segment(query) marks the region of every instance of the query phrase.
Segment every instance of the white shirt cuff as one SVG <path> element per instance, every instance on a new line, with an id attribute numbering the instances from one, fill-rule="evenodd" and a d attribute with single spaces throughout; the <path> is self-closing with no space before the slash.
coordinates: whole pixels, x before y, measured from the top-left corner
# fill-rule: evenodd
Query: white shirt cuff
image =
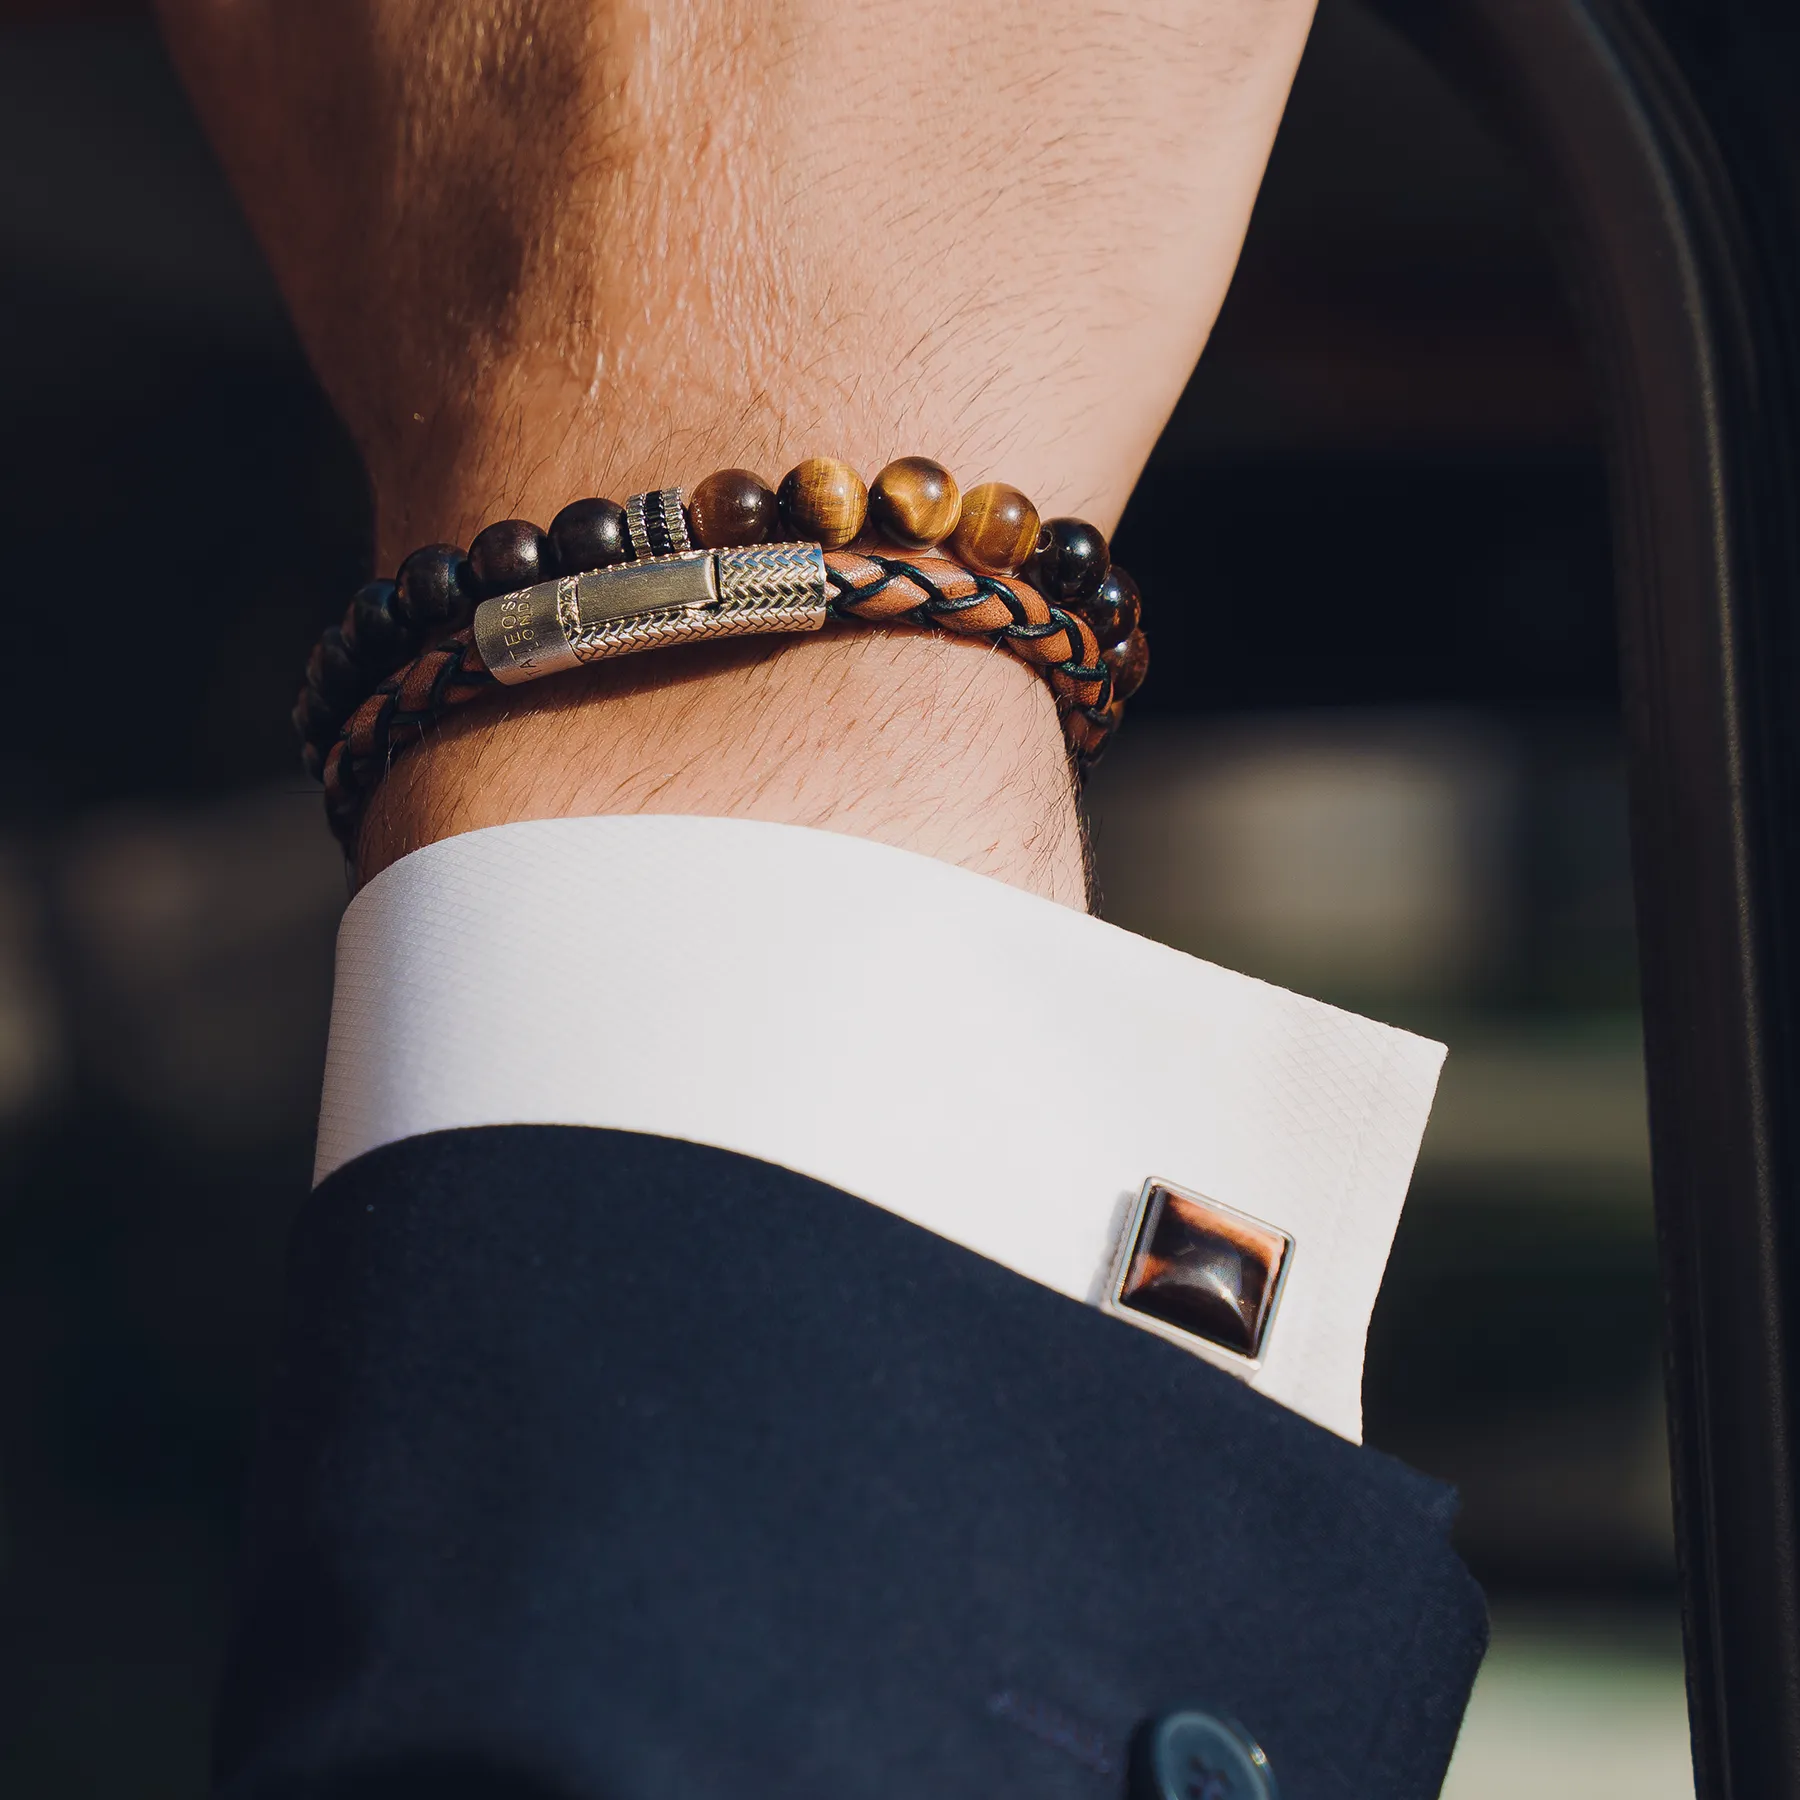
<path id="1" fill-rule="evenodd" d="M 1006 885 L 929 858 L 839 834 L 740 820 L 655 816 L 537 820 L 455 836 L 405 857 L 359 893 L 342 922 L 315 1181 L 367 1150 L 421 1133 L 479 1125 L 545 1123 L 618 1128 L 712 1144 L 781 1165 L 855 1194 L 1083 1302 L 1101 1299 L 1126 1215 L 1147 1176 L 1169 1181 L 1284 1230 L 1294 1240 L 1280 1305 L 1252 1385 L 1347 1438 L 1360 1439 L 1363 1343 L 1443 1058 L 1441 1046 L 1210 965 Z"/>

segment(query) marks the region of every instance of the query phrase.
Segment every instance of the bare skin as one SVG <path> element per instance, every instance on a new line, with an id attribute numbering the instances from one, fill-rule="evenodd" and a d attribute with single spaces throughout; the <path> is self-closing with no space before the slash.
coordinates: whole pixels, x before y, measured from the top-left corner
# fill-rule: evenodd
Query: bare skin
<path id="1" fill-rule="evenodd" d="M 316 366 L 362 448 L 375 489 L 380 561 L 510 515 L 545 520 L 571 497 L 692 482 L 719 465 L 778 473 L 807 454 L 842 455 L 870 474 L 898 453 L 936 455 L 968 484 L 996 477 L 1110 530 L 1201 348 L 1223 296 L 1310 17 L 1311 0 L 1160 0 L 1115 13 L 1067 0 L 768 0 L 307 0 L 161 0 L 168 40 L 268 254 Z M 856 833 L 953 861 L 1076 906 L 1084 900 L 1080 828 L 1048 690 L 1010 657 L 917 633 L 850 633 L 671 653 L 557 680 L 471 711 L 401 763 L 376 796 L 360 851 L 365 876 L 418 845 L 484 824 L 573 813 L 686 812 L 762 818 Z"/>

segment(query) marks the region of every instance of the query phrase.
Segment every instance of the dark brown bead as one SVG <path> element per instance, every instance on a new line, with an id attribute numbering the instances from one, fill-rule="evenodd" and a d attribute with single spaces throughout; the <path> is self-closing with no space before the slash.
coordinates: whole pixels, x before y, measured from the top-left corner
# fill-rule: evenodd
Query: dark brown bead
<path id="1" fill-rule="evenodd" d="M 1123 644 L 1102 651 L 1102 661 L 1112 673 L 1114 698 L 1120 700 L 1130 699 L 1143 684 L 1149 665 L 1148 641 L 1140 629 L 1132 633 Z"/>
<path id="2" fill-rule="evenodd" d="M 440 630 L 459 620 L 469 608 L 467 564 L 461 548 L 435 543 L 414 551 L 403 562 L 397 574 L 396 611 L 410 630 L 420 634 Z"/>
<path id="3" fill-rule="evenodd" d="M 341 731 L 342 721 L 339 711 L 331 705 L 309 680 L 303 688 L 291 714 L 297 741 L 303 746 L 311 745 L 326 749 Z"/>
<path id="4" fill-rule="evenodd" d="M 689 493 L 687 507 L 690 535 L 700 548 L 731 548 L 768 542 L 779 518 L 776 496 L 756 475 L 742 468 L 720 470 L 706 477 Z"/>
<path id="5" fill-rule="evenodd" d="M 388 580 L 373 580 L 357 590 L 346 613 L 343 629 L 346 642 L 359 666 L 382 677 L 401 666 L 412 655 L 414 640 L 395 610 L 396 585 Z"/>
<path id="6" fill-rule="evenodd" d="M 372 685 L 364 671 L 360 669 L 346 647 L 339 626 L 329 626 L 322 634 L 309 659 L 306 670 L 307 684 L 321 695 L 327 704 L 341 712 L 346 712 L 366 697 Z"/>
<path id="7" fill-rule="evenodd" d="M 555 578 L 554 554 L 548 536 L 532 522 L 516 519 L 494 523 L 484 528 L 475 538 L 468 553 L 468 570 L 474 597 L 485 598 L 513 592 Z"/>
<path id="8" fill-rule="evenodd" d="M 600 498 L 580 499 L 563 508 L 552 522 L 549 534 L 559 573 L 566 576 L 610 566 L 627 560 L 631 549 L 624 508 L 614 501 Z"/>
<path id="9" fill-rule="evenodd" d="M 1064 605 L 1079 605 L 1096 595 L 1110 568 L 1110 554 L 1105 536 L 1083 520 L 1071 518 L 1047 520 L 1036 551 L 1024 568 L 1024 577 L 1052 602 Z"/>
<path id="10" fill-rule="evenodd" d="M 962 497 L 959 520 L 948 545 L 951 554 L 969 568 L 989 575 L 1010 575 L 1033 555 L 1040 531 L 1040 520 L 1035 506 L 1021 491 L 1002 482 L 988 482 L 975 487 Z"/>
<path id="11" fill-rule="evenodd" d="M 1113 564 L 1093 597 L 1082 605 L 1081 612 L 1093 628 L 1097 639 L 1103 649 L 1123 643 L 1139 626 L 1141 615 L 1141 599 L 1135 580 L 1120 566 Z"/>
<path id="12" fill-rule="evenodd" d="M 307 777 L 315 782 L 322 781 L 323 777 L 326 752 L 319 746 L 309 741 L 302 744 L 300 754 L 302 768 Z"/>
<path id="13" fill-rule="evenodd" d="M 867 486 L 854 468 L 838 459 L 812 458 L 801 462 L 784 477 L 777 496 L 785 528 L 799 539 L 816 542 L 829 551 L 849 544 L 862 530 L 868 513 L 869 495 Z"/>
<path id="14" fill-rule="evenodd" d="M 888 464 L 880 473 L 869 491 L 868 522 L 884 539 L 906 550 L 922 551 L 939 545 L 955 529 L 960 509 L 960 490 L 948 470 L 928 457 L 904 457 Z"/>

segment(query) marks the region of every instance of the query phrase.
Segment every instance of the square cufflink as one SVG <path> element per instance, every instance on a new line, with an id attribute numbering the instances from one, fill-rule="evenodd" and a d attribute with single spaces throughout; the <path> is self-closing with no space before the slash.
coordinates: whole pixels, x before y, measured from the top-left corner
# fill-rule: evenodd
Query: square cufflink
<path id="1" fill-rule="evenodd" d="M 1243 1374 L 1259 1368 L 1295 1248 L 1290 1234 L 1210 1199 L 1153 1177 L 1146 1181 L 1126 1222 L 1103 1310 L 1164 1336 Z"/>

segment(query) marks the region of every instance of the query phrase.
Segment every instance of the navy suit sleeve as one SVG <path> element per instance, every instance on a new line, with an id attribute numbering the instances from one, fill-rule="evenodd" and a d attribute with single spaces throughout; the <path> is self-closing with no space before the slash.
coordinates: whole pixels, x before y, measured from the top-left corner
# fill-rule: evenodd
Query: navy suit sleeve
<path id="1" fill-rule="evenodd" d="M 1196 1359 L 837 1190 L 749 1158 L 672 1140 L 576 1128 L 507 1126 L 417 1138 L 360 1158 L 314 1192 L 296 1231 L 280 1357 L 252 1494 L 246 1579 L 217 1731 L 219 1800 L 541 1797 L 545 1800 L 997 1800 L 1111 1800 L 1123 1791 L 1125 1744 L 1146 1715 L 1187 1704 L 1237 1718 L 1263 1743 L 1288 1800 L 1403 1800 L 1437 1793 L 1486 1634 L 1481 1599 L 1448 1544 L 1449 1492 L 1280 1408 Z"/>

